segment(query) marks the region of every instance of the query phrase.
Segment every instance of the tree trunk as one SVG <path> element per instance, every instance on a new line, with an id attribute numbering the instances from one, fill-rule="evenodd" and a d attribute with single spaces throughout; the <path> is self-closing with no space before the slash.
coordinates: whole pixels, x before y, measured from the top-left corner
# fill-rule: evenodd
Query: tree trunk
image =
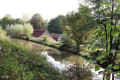
<path id="1" fill-rule="evenodd" d="M 112 73 L 112 80 L 114 80 L 114 73 Z"/>
<path id="2" fill-rule="evenodd" d="M 79 43 L 75 43 L 77 44 L 77 52 L 81 51 L 80 50 L 80 46 Z"/>
<path id="3" fill-rule="evenodd" d="M 106 42 L 106 52 L 108 49 L 108 37 L 106 28 L 106 24 L 104 24 L 105 30 Z"/>
<path id="4" fill-rule="evenodd" d="M 112 0 L 111 4 L 112 2 L 112 9 L 111 22 L 112 27 L 114 25 L 113 21 L 113 17 L 114 7 L 114 0 Z M 113 47 L 113 44 L 112 43 L 113 37 L 111 33 L 112 33 L 113 29 L 111 27 L 110 34 L 110 51 Z M 109 55 L 109 64 L 113 63 L 113 59 L 112 61 L 113 57 L 113 54 L 111 52 Z"/>

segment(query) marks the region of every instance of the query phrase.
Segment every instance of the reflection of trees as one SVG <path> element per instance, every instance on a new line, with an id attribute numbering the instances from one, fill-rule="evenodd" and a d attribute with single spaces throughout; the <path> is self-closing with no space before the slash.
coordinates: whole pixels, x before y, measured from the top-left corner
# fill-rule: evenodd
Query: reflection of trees
<path id="1" fill-rule="evenodd" d="M 112 73 L 112 80 L 114 80 L 114 72 L 113 74 L 111 70 L 109 71 L 104 71 L 103 74 L 103 79 L 101 80 L 110 80 L 110 79 Z"/>
<path id="2" fill-rule="evenodd" d="M 68 67 L 68 70 L 66 72 L 67 75 L 69 76 L 70 80 L 93 80 L 92 77 L 93 75 L 90 69 L 88 68 L 84 68 L 80 66 L 72 65 L 72 67 L 71 65 L 69 69 Z"/>

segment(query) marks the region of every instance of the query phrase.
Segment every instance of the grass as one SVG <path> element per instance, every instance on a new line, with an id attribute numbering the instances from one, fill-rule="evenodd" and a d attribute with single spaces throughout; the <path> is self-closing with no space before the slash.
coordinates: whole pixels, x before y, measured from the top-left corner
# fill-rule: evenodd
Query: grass
<path id="1" fill-rule="evenodd" d="M 76 66 L 74 66 L 74 65 L 70 67 L 67 71 L 59 71 L 59 69 L 53 67 L 52 64 L 48 63 L 45 57 L 37 54 L 35 52 L 31 52 L 30 50 L 23 47 L 19 45 L 9 41 L 5 39 L 0 39 L 0 46 L 2 47 L 2 51 L 0 55 L 0 80 L 79 80 L 81 78 L 83 80 L 92 80 L 92 75 L 93 75 L 90 70 L 90 69 L 83 68 Z M 70 73 L 73 73 L 71 76 Z M 78 71 L 79 70 L 81 71 Z"/>
<path id="2" fill-rule="evenodd" d="M 0 39 L 0 46 L 2 47 L 2 51 L 0 55 L 1 60 L 0 65 L 0 80 L 68 80 L 68 77 L 64 74 L 59 72 L 59 70 L 55 68 L 49 63 L 46 60 L 46 58 L 40 55 L 38 55 L 35 53 L 28 50 L 24 48 L 19 45 L 16 45 L 16 44 L 9 41 L 5 39 Z"/>

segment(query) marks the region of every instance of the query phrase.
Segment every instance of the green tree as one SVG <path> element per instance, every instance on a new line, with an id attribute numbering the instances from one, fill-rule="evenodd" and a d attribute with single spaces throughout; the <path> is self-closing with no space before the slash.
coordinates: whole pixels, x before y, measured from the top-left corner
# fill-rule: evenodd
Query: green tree
<path id="1" fill-rule="evenodd" d="M 23 33 L 26 37 L 27 35 L 28 40 L 32 34 L 34 30 L 33 31 L 33 26 L 28 23 L 26 24 L 24 24 L 23 27 Z"/>
<path id="2" fill-rule="evenodd" d="M 120 23 L 119 25 L 120 13 L 119 15 L 120 11 L 120 0 L 103 0 L 105 1 L 101 0 L 92 0 L 90 1 L 94 4 L 93 11 L 94 18 L 96 22 L 98 27 L 97 27 L 99 30 L 101 34 L 97 34 L 100 36 L 98 36 L 103 42 L 100 44 L 105 44 L 105 46 L 106 50 L 104 51 L 102 55 L 99 56 L 104 56 L 104 59 L 100 59 L 99 61 L 102 65 L 103 62 L 105 62 L 104 66 L 106 69 L 107 70 L 112 70 L 113 68 L 113 72 L 116 72 L 115 70 L 117 69 L 115 68 L 120 68 L 116 62 L 117 61 L 118 49 L 119 51 L 120 38 L 119 40 L 120 35 L 119 30 L 120 32 Z M 113 73 L 112 80 L 114 80 L 114 73 Z M 107 80 L 109 80 L 108 78 Z"/>
<path id="3" fill-rule="evenodd" d="M 51 19 L 48 25 L 48 31 L 51 33 L 60 33 L 61 35 L 62 31 L 62 28 L 60 22 L 61 18 L 65 17 L 60 15 L 58 17 Z"/>
<path id="4" fill-rule="evenodd" d="M 77 48 L 77 52 L 79 52 L 80 48 L 80 44 L 82 44 L 84 40 L 84 38 L 85 40 L 88 34 L 86 33 L 88 32 L 91 27 L 92 29 L 93 24 L 93 20 L 91 16 L 91 12 L 89 8 L 86 6 L 80 5 L 79 10 L 78 12 L 72 12 L 68 14 L 67 13 L 66 20 L 62 20 L 66 22 L 64 28 L 63 26 L 64 31 L 68 34 L 69 37 L 70 35 L 71 39 L 72 39 L 76 42 Z M 64 22 L 63 23 L 64 25 Z"/>
<path id="5" fill-rule="evenodd" d="M 23 24 L 24 22 L 21 18 L 17 18 L 15 21 L 16 24 Z"/>
<path id="6" fill-rule="evenodd" d="M 14 20 L 11 16 L 7 15 L 5 16 L 4 16 L 0 22 L 3 29 L 5 29 L 7 25 L 10 25 L 15 23 L 15 18 Z"/>
<path id="7" fill-rule="evenodd" d="M 48 27 L 49 20 L 44 20 L 44 29 L 47 29 Z"/>
<path id="8" fill-rule="evenodd" d="M 30 23 L 34 28 L 35 29 L 40 29 L 44 28 L 44 21 L 41 15 L 39 14 L 34 14 L 32 17 L 31 21 L 30 19 Z"/>

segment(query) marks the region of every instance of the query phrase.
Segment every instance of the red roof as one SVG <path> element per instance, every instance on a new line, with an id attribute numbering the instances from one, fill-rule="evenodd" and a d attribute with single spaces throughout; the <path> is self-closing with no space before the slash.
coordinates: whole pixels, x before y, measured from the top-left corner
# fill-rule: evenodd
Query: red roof
<path id="1" fill-rule="evenodd" d="M 34 29 L 33 36 L 35 37 L 39 37 L 47 30 L 41 29 Z"/>
<path id="2" fill-rule="evenodd" d="M 56 39 L 62 35 L 60 34 L 51 33 L 50 35 L 52 38 L 56 38 Z"/>

